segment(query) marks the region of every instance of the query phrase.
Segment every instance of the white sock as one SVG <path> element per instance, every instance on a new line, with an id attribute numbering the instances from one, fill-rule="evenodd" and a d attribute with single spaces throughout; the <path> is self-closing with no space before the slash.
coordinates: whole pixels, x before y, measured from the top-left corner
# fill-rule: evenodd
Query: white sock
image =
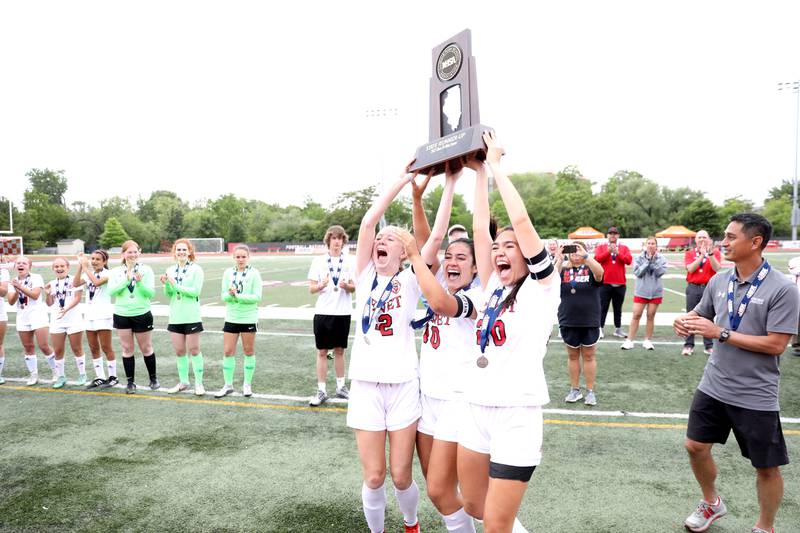
<path id="1" fill-rule="evenodd" d="M 116 377 L 117 375 L 116 369 L 117 369 L 116 363 L 116 359 L 112 361 L 107 361 L 108 373 L 109 377 L 113 376 Z"/>
<path id="2" fill-rule="evenodd" d="M 60 377 L 65 376 L 65 363 L 63 358 L 59 360 L 55 360 L 55 373 L 57 377 Z"/>
<path id="3" fill-rule="evenodd" d="M 75 356 L 75 359 L 76 365 L 78 369 L 79 375 L 85 375 L 86 373 L 86 366 L 85 355 L 80 355 L 82 356 Z"/>
<path id="4" fill-rule="evenodd" d="M 4 356 L 0 356 L 0 376 L 2 375 L 2 371 L 4 366 L 5 357 Z"/>
<path id="5" fill-rule="evenodd" d="M 38 363 L 36 353 L 31 355 L 25 355 L 25 363 L 28 370 L 30 374 L 38 374 Z"/>
<path id="6" fill-rule="evenodd" d="M 528 530 L 519 522 L 518 518 L 515 517 L 514 523 L 512 527 L 512 533 L 528 533 Z"/>
<path id="7" fill-rule="evenodd" d="M 341 387 L 345 386 L 345 378 L 343 377 L 339 378 L 338 376 L 336 379 L 336 382 L 337 390 L 343 388 Z"/>
<path id="8" fill-rule="evenodd" d="M 55 371 L 56 370 L 55 361 L 55 353 L 53 353 L 49 355 L 46 355 L 46 361 L 51 370 Z"/>
<path id="9" fill-rule="evenodd" d="M 318 390 L 324 393 L 326 393 L 326 383 L 324 382 L 318 382 Z"/>
<path id="10" fill-rule="evenodd" d="M 449 515 L 442 515 L 446 528 L 448 532 L 463 533 L 475 533 L 476 531 L 474 523 L 472 519 L 465 511 L 463 507 Z"/>
<path id="11" fill-rule="evenodd" d="M 97 378 L 105 380 L 105 374 L 104 372 L 102 356 L 92 359 L 92 364 Z"/>
<path id="12" fill-rule="evenodd" d="M 414 526 L 417 522 L 417 512 L 419 500 L 419 489 L 414 480 L 406 490 L 400 490 L 395 487 L 395 494 L 401 511 L 403 515 L 405 524 L 409 526 Z"/>
<path id="13" fill-rule="evenodd" d="M 370 531 L 374 533 L 380 533 L 384 531 L 386 499 L 384 485 L 376 489 L 371 489 L 364 483 L 362 483 L 362 503 L 365 517 Z"/>

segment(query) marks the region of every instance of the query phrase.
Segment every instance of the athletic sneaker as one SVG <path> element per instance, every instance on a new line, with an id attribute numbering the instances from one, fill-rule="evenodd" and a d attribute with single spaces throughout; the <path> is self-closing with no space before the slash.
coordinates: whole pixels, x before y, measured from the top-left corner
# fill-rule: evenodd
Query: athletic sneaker
<path id="1" fill-rule="evenodd" d="M 87 389 L 92 389 L 100 387 L 106 383 L 105 379 L 100 378 L 96 378 L 93 380 L 87 385 Z"/>
<path id="2" fill-rule="evenodd" d="M 340 388 L 337 388 L 336 395 L 337 398 L 345 399 L 349 399 L 349 391 L 348 386 L 344 385 Z"/>
<path id="3" fill-rule="evenodd" d="M 168 395 L 169 394 L 175 394 L 179 392 L 185 391 L 189 389 L 189 384 L 179 382 L 179 383 L 172 387 L 167 390 Z M 152 384 L 151 387 L 152 389 Z"/>
<path id="4" fill-rule="evenodd" d="M 29 377 L 25 384 L 26 386 L 30 386 L 35 385 L 38 383 L 38 373 L 31 373 Z"/>
<path id="5" fill-rule="evenodd" d="M 194 389 L 194 394 L 197 396 L 202 396 L 205 394 L 205 390 L 203 384 L 201 383 L 196 383 Z"/>
<path id="6" fill-rule="evenodd" d="M 0 385 L 4 384 L 5 383 L 5 379 L 1 376 L 0 377 Z"/>
<path id="7" fill-rule="evenodd" d="M 713 353 L 713 348 L 704 348 L 704 349 L 703 353 L 708 356 L 712 355 Z"/>
<path id="8" fill-rule="evenodd" d="M 244 397 L 251 397 L 253 393 L 252 391 L 251 384 L 244 383 L 243 385 L 242 392 Z"/>
<path id="9" fill-rule="evenodd" d="M 565 402 L 570 403 L 574 403 L 578 401 L 583 398 L 583 395 L 580 388 L 571 388 L 568 394 L 565 398 Z"/>
<path id="10" fill-rule="evenodd" d="M 417 521 L 417 523 L 412 526 L 410 526 L 404 523 L 404 533 L 420 533 L 421 529 L 420 531 L 419 521 Z"/>
<path id="11" fill-rule="evenodd" d="M 695 511 L 687 517 L 684 523 L 687 529 L 694 532 L 703 532 L 707 530 L 713 522 L 727 513 L 727 509 L 724 503 L 718 495 L 717 504 L 710 504 L 702 499 Z"/>
<path id="12" fill-rule="evenodd" d="M 81 386 L 85 385 L 87 381 L 87 377 L 86 374 L 80 374 L 76 382 L 76 385 Z"/>
<path id="13" fill-rule="evenodd" d="M 103 388 L 109 388 L 113 387 L 119 383 L 119 382 L 116 376 L 111 376 L 99 387 Z"/>
<path id="14" fill-rule="evenodd" d="M 215 398 L 221 398 L 233 393 L 234 391 L 233 387 L 231 387 L 227 385 L 223 385 L 223 387 L 217 392 L 214 395 Z"/>
<path id="15" fill-rule="evenodd" d="M 67 380 L 65 376 L 61 376 L 52 384 L 52 388 L 57 389 L 63 388 L 66 384 Z"/>
<path id="16" fill-rule="evenodd" d="M 623 350 L 629 350 L 633 349 L 635 345 L 634 342 L 629 339 L 627 339 L 622 343 L 621 348 Z"/>
<path id="17" fill-rule="evenodd" d="M 150 383 L 149 385 L 151 390 L 157 390 L 160 388 L 160 384 L 157 378 L 153 377 L 152 379 L 151 377 Z"/>
<path id="18" fill-rule="evenodd" d="M 644 339 L 642 343 L 642 347 L 647 350 L 654 350 L 654 346 L 651 340 L 649 339 Z"/>
<path id="19" fill-rule="evenodd" d="M 584 401 L 585 405 L 592 406 L 596 405 L 597 401 L 596 396 L 593 390 L 589 389 L 588 388 Z"/>
<path id="20" fill-rule="evenodd" d="M 328 399 L 327 393 L 318 389 L 315 394 L 309 402 L 309 406 L 319 406 L 323 403 Z"/>
<path id="21" fill-rule="evenodd" d="M 126 386 L 126 393 L 129 394 L 133 394 L 137 391 L 136 390 L 137 387 L 135 383 L 131 381 L 129 381 Z"/>
<path id="22" fill-rule="evenodd" d="M 599 328 L 599 339 L 603 339 L 604 337 L 604 333 L 603 328 Z"/>
<path id="23" fill-rule="evenodd" d="M 627 334 L 624 332 L 623 332 L 621 328 L 615 328 L 615 330 L 613 334 L 615 337 L 622 338 L 627 338 Z"/>
<path id="24" fill-rule="evenodd" d="M 751 533 L 775 533 L 774 527 L 769 530 L 766 530 L 755 526 L 751 529 Z"/>

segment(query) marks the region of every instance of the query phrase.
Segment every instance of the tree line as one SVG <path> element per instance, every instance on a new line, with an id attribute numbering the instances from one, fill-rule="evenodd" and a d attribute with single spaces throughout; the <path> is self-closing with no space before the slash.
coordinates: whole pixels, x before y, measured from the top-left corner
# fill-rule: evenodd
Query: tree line
<path id="1" fill-rule="evenodd" d="M 226 193 L 215 199 L 190 204 L 171 191 L 158 190 L 135 200 L 120 196 L 108 197 L 95 206 L 82 201 L 65 203 L 68 181 L 63 170 L 33 169 L 26 174 L 29 181 L 21 208 L 12 205 L 16 233 L 24 238 L 26 250 L 52 246 L 60 239 L 77 238 L 84 240 L 88 248 L 117 246 L 127 238 L 135 239 L 147 253 L 155 251 L 179 237 L 221 237 L 227 242 L 300 242 L 319 241 L 328 225 L 341 224 L 355 240 L 362 217 L 378 194 L 374 186 L 342 193 L 327 207 L 307 197 L 302 206 L 284 206 Z M 728 198 L 720 205 L 714 204 L 700 191 L 685 187 L 671 189 L 630 170 L 618 171 L 604 183 L 598 192 L 593 192 L 593 183 L 582 176 L 578 168 L 570 165 L 557 173 L 515 173 L 511 178 L 524 200 L 531 218 L 542 236 L 563 238 L 578 226 L 592 226 L 601 231 L 615 224 L 625 236 L 647 236 L 677 223 L 692 229 L 706 228 L 712 235 L 720 236 L 730 216 L 736 212 L 759 211 L 773 222 L 776 236 L 786 237 L 790 234 L 792 184 L 786 181 L 771 190 L 762 207 L 756 208 L 752 199 L 738 197 Z M 411 226 L 411 199 L 401 197 L 386 213 L 387 223 Z M 472 216 L 461 194 L 454 197 L 451 224 L 459 223 L 470 229 Z M 422 201 L 429 220 L 433 220 L 442 192 L 442 186 L 430 187 Z M 498 192 L 490 193 L 491 211 L 501 226 L 509 222 Z M 9 206 L 0 204 L 0 213 L 7 213 Z"/>

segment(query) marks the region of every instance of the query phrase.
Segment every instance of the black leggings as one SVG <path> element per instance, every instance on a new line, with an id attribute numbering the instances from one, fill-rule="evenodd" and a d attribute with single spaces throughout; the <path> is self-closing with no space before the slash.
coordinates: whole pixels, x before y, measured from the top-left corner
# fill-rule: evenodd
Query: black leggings
<path id="1" fill-rule="evenodd" d="M 615 286 L 604 284 L 601 288 L 600 292 L 601 306 L 601 328 L 605 326 L 606 318 L 610 304 L 613 304 L 614 324 L 616 328 L 621 328 L 621 317 L 623 304 L 625 299 L 626 289 L 625 285 Z"/>

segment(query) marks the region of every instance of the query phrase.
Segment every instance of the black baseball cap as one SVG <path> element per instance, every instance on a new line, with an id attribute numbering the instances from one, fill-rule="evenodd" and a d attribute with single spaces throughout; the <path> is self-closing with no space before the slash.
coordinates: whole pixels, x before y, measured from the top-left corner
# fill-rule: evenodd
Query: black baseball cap
<path id="1" fill-rule="evenodd" d="M 612 226 L 608 229 L 607 234 L 619 234 L 618 228 L 614 226 Z"/>

